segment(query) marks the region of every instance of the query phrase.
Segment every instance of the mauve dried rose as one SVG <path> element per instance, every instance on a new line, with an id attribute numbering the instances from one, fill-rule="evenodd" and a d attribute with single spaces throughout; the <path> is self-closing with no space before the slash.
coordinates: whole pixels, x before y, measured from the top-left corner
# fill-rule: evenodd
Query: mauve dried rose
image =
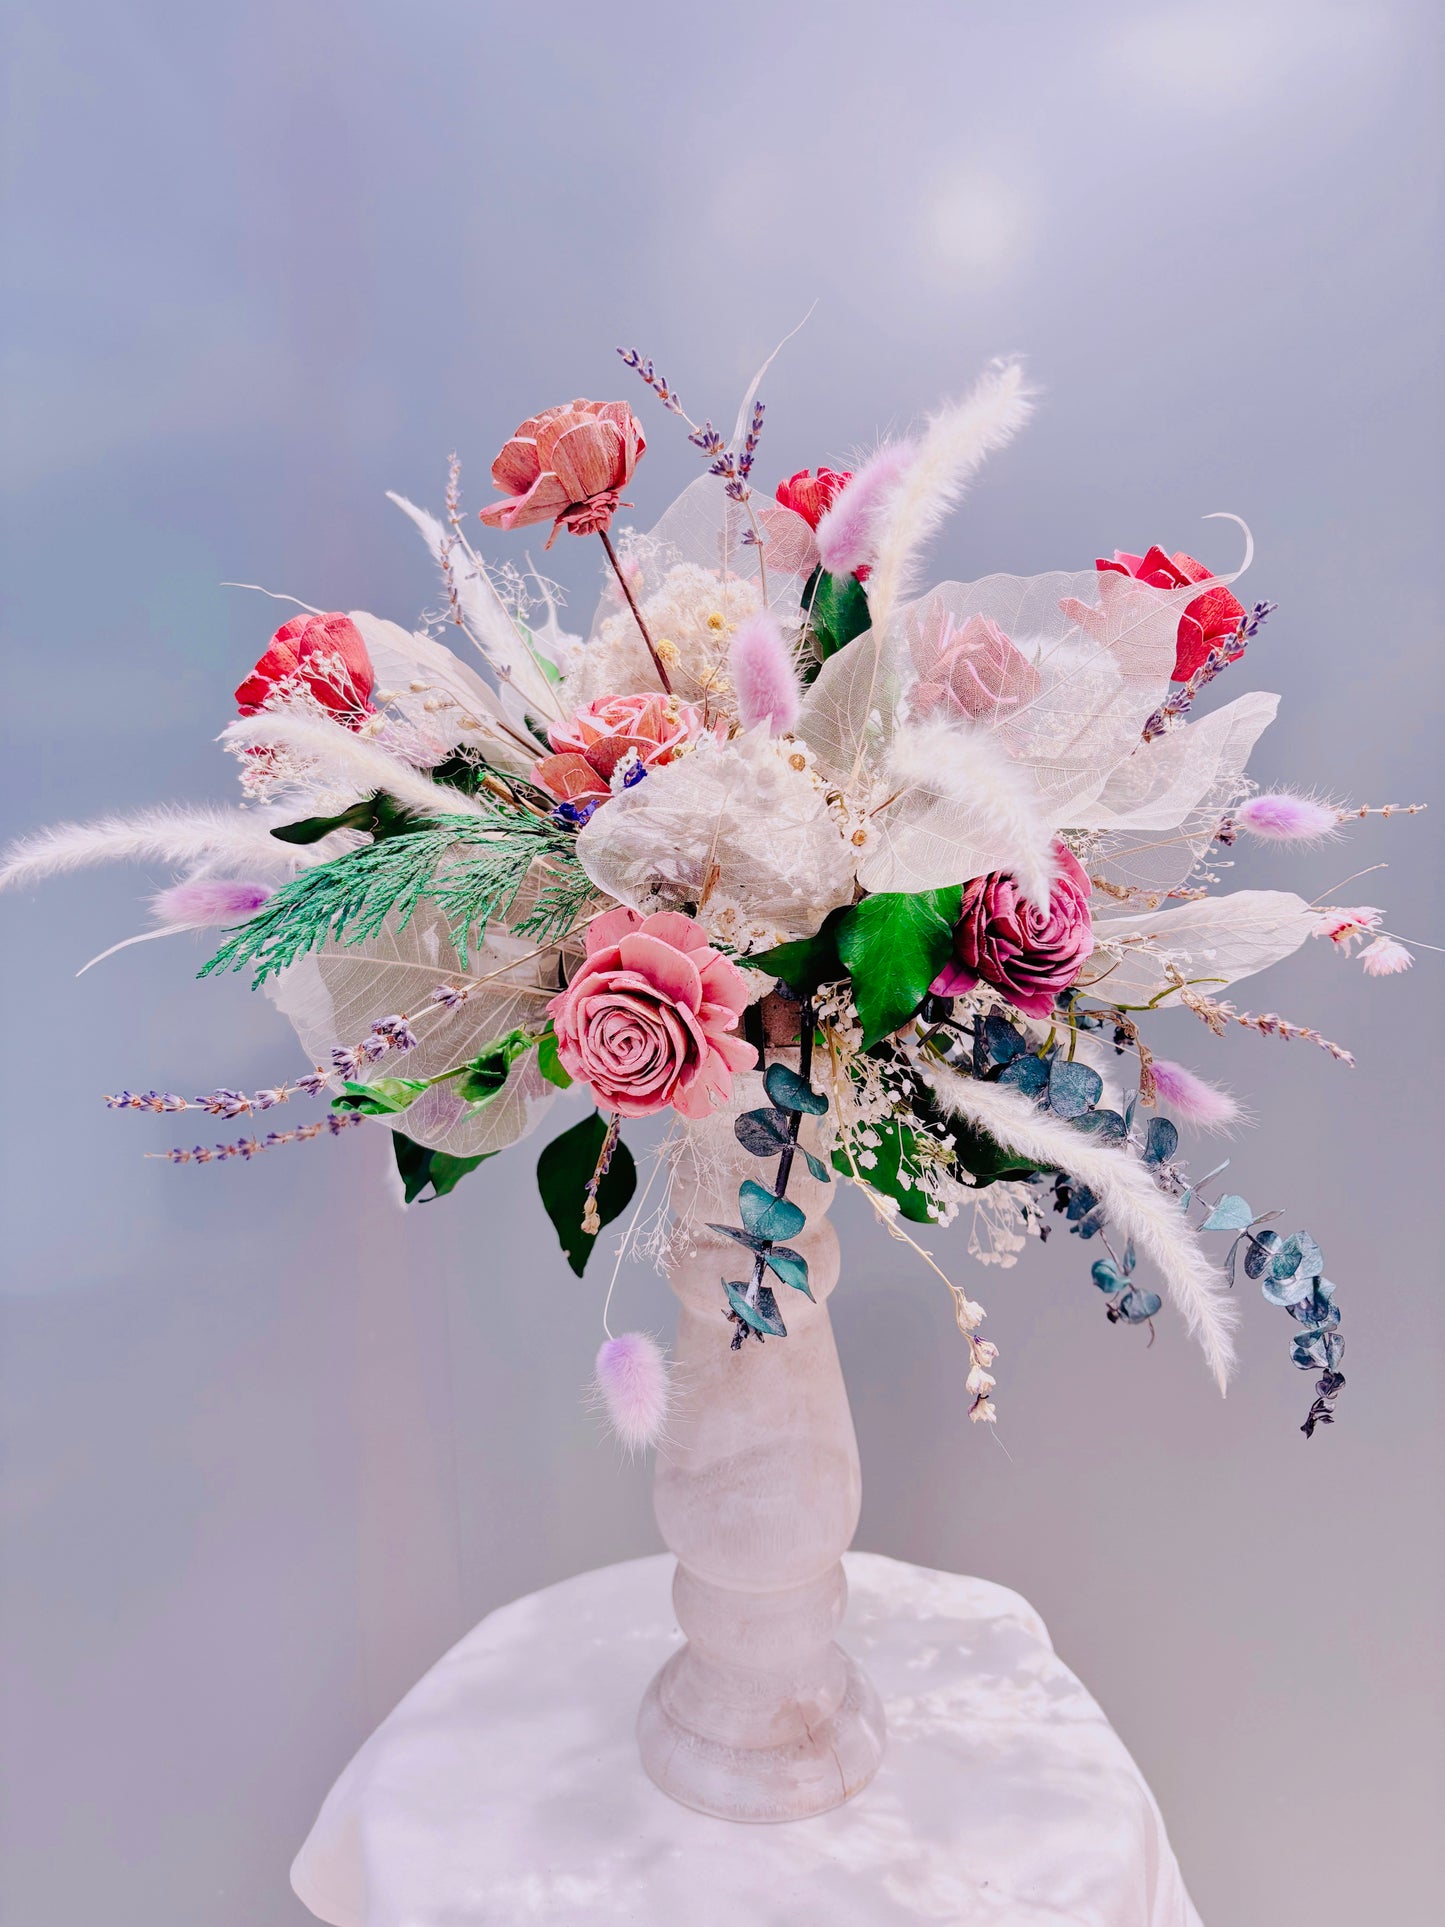
<path id="1" fill-rule="evenodd" d="M 926 713 L 942 702 L 974 720 L 990 719 L 1026 705 L 1039 694 L 1043 683 L 1036 669 L 991 618 L 976 613 L 958 628 L 949 612 L 943 611 L 934 636 L 926 633 L 913 651 L 922 678 L 913 691 L 914 705 L 920 713 Z"/>
<path id="2" fill-rule="evenodd" d="M 983 981 L 993 986 L 1024 1015 L 1036 1018 L 1048 1017 L 1058 993 L 1075 982 L 1094 945 L 1088 900 L 1092 888 L 1087 874 L 1066 846 L 1056 843 L 1054 852 L 1058 867 L 1047 910 L 1041 910 L 1025 901 L 1011 872 L 992 872 L 964 885 L 961 916 L 954 933 L 954 957 L 930 987 L 935 995 L 962 995 Z"/>

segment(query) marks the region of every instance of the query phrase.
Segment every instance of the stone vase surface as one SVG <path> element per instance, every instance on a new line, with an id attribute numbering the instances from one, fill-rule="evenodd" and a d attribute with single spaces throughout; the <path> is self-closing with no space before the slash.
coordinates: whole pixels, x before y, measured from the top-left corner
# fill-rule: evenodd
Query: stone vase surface
<path id="1" fill-rule="evenodd" d="M 708 1222 L 737 1223 L 737 1191 L 744 1177 L 770 1183 L 775 1167 L 745 1152 L 732 1130 L 736 1113 L 768 1103 L 757 1073 L 737 1077 L 732 1108 L 688 1129 L 674 1178 L 673 1205 L 690 1234 L 668 1274 L 681 1305 L 675 1352 L 676 1402 L 656 1464 L 654 1505 L 664 1540 L 678 1559 L 672 1598 L 686 1643 L 651 1681 L 637 1726 L 644 1767 L 659 1787 L 683 1804 L 719 1818 L 758 1822 L 785 1821 L 825 1812 L 866 1786 L 883 1756 L 885 1726 L 878 1694 L 835 1639 L 848 1596 L 841 1558 L 856 1530 L 862 1494 L 858 1448 L 826 1303 L 839 1277 L 839 1239 L 825 1216 L 836 1187 L 815 1181 L 797 1158 L 786 1192 L 807 1214 L 806 1226 L 790 1243 L 807 1259 L 812 1295 L 775 1285 L 787 1336 L 731 1347 L 722 1279 L 747 1280 L 752 1262 L 745 1248 L 706 1228 Z"/>

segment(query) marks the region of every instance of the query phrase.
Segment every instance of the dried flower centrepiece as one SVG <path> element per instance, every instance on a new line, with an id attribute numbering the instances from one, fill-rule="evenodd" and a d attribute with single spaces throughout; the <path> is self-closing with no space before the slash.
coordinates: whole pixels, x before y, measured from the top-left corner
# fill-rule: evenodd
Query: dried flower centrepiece
<path id="1" fill-rule="evenodd" d="M 849 1184 L 942 1276 L 914 1233 L 967 1216 L 969 1255 L 1005 1267 L 1055 1219 L 1097 1253 L 1088 1275 L 1111 1325 L 1152 1326 L 1167 1297 L 1224 1385 L 1242 1277 L 1290 1321 L 1292 1362 L 1315 1380 L 1303 1432 L 1331 1424 L 1344 1381 L 1341 1312 L 1316 1239 L 1185 1166 L 1180 1133 L 1237 1128 L 1242 1106 L 1208 1077 L 1154 1051 L 1156 1013 L 1182 1009 L 1208 1040 L 1231 1030 L 1310 1042 L 1347 1067 L 1351 1053 L 1303 1022 L 1241 1009 L 1225 992 L 1320 936 L 1372 981 L 1400 976 L 1413 959 L 1379 907 L 1333 904 L 1317 889 L 1220 888 L 1220 851 L 1242 867 L 1262 842 L 1301 862 L 1350 823 L 1423 806 L 1346 804 L 1250 784 L 1245 765 L 1278 699 L 1251 691 L 1195 717 L 1195 698 L 1240 663 L 1274 605 L 1250 606 L 1185 550 L 1124 553 L 1072 572 L 920 585 L 923 551 L 983 461 L 1026 423 L 1032 402 L 1018 366 L 996 363 L 967 394 L 845 469 L 821 465 L 758 487 L 765 405 L 750 388 L 730 436 L 690 416 L 653 363 L 631 348 L 621 358 L 684 432 L 704 471 L 652 527 L 611 532 L 647 443 L 627 403 L 578 400 L 529 416 L 497 455 L 482 524 L 503 542 L 533 526 L 599 537 L 607 572 L 585 637 L 563 629 L 556 585 L 471 546 L 454 459 L 442 519 L 402 502 L 441 569 L 445 612 L 469 650 L 362 612 L 301 613 L 281 625 L 243 683 L 224 740 L 242 765 L 242 807 L 145 812 L 37 832 L 7 853 L 0 882 L 15 885 L 114 858 L 172 869 L 137 943 L 210 927 L 219 946 L 201 974 L 246 969 L 295 1027 L 305 1068 L 264 1088 L 112 1093 L 114 1110 L 235 1120 L 284 1104 L 324 1103 L 320 1117 L 263 1137 L 151 1151 L 180 1165 L 229 1163 L 366 1124 L 389 1131 L 404 1200 L 441 1198 L 564 1105 L 581 1106 L 540 1153 L 537 1181 L 569 1266 L 578 1274 L 638 1183 L 623 1124 L 670 1111 L 695 1150 L 720 1110 L 766 1182 L 744 1180 L 727 1238 L 747 1253 L 744 1278 L 718 1281 L 718 1344 L 735 1349 L 785 1338 L 792 1292 L 811 1293 L 794 1176 Z M 604 1314 L 595 1388 L 628 1445 L 656 1443 L 669 1408 L 668 1366 L 653 1339 L 610 1331 Z M 978 1335 L 984 1308 L 949 1279 L 971 1418 L 996 1422 L 998 1346 Z M 673 1195 L 675 1218 L 634 1219 L 619 1252 L 694 1249 L 691 1206 Z M 757 1093 L 743 1109 L 737 1079 L 757 1067 Z"/>

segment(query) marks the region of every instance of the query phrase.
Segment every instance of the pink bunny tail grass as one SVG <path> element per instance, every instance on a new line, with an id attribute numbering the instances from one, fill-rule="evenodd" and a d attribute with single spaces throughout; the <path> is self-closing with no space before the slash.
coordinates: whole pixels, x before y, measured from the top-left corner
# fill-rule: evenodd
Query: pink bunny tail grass
<path id="1" fill-rule="evenodd" d="M 817 525 L 816 536 L 822 568 L 831 575 L 845 575 L 873 561 L 879 509 L 889 493 L 911 463 L 917 450 L 910 441 L 885 445 L 854 473 Z"/>
<path id="2" fill-rule="evenodd" d="M 1360 962 L 1366 974 L 1372 977 L 1394 975 L 1412 967 L 1414 960 L 1413 954 L 1402 942 L 1383 934 L 1369 944 L 1360 954 Z"/>
<path id="3" fill-rule="evenodd" d="M 1242 1113 L 1238 1103 L 1230 1094 L 1200 1077 L 1183 1065 L 1170 1060 L 1154 1059 L 1151 1066 L 1159 1100 L 1173 1110 L 1181 1120 L 1200 1130 L 1210 1131 L 1226 1129 L 1240 1120 Z"/>
<path id="4" fill-rule="evenodd" d="M 151 897 L 151 908 L 158 921 L 167 925 L 193 928 L 222 927 L 243 922 L 253 915 L 274 893 L 267 884 L 229 879 L 200 878 L 175 884 Z"/>
<path id="5" fill-rule="evenodd" d="M 648 1334 L 634 1332 L 607 1339 L 598 1351 L 595 1368 L 595 1383 L 614 1433 L 630 1451 L 640 1451 L 656 1443 L 661 1436 L 671 1402 L 671 1386 L 668 1365 L 658 1343 Z"/>
<path id="6" fill-rule="evenodd" d="M 742 620 L 733 635 L 730 653 L 730 673 L 737 697 L 739 717 L 746 729 L 765 723 L 773 736 L 788 734 L 797 725 L 801 704 L 801 690 L 790 651 L 777 619 L 765 609 Z"/>
<path id="7" fill-rule="evenodd" d="M 1232 824 L 1263 840 L 1317 843 L 1339 835 L 1339 810 L 1317 799 L 1283 792 L 1254 795 L 1233 811 Z"/>

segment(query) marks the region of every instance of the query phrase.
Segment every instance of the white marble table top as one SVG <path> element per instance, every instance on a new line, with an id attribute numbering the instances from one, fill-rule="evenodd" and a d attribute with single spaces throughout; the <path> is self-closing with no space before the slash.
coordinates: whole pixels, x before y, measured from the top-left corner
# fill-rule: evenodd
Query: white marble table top
<path id="1" fill-rule="evenodd" d="M 999 1923 L 1011 1927 L 1199 1927 L 1151 1793 L 1098 1706 L 1053 1652 L 1041 1619 L 1020 1595 L 985 1582 L 856 1552 L 846 1558 L 851 1597 L 842 1640 L 871 1674 L 887 1708 L 890 1750 L 873 1784 L 846 1806 L 821 1817 L 777 1826 L 741 1826 L 686 1811 L 655 1789 L 639 1765 L 632 1731 L 646 1682 L 678 1640 L 669 1602 L 673 1560 L 665 1554 L 586 1573 L 497 1610 L 436 1664 L 365 1744 L 334 1787 L 292 1869 L 293 1887 L 312 1912 L 335 1927 L 583 1927 L 894 1927 L 895 1923 Z"/>

